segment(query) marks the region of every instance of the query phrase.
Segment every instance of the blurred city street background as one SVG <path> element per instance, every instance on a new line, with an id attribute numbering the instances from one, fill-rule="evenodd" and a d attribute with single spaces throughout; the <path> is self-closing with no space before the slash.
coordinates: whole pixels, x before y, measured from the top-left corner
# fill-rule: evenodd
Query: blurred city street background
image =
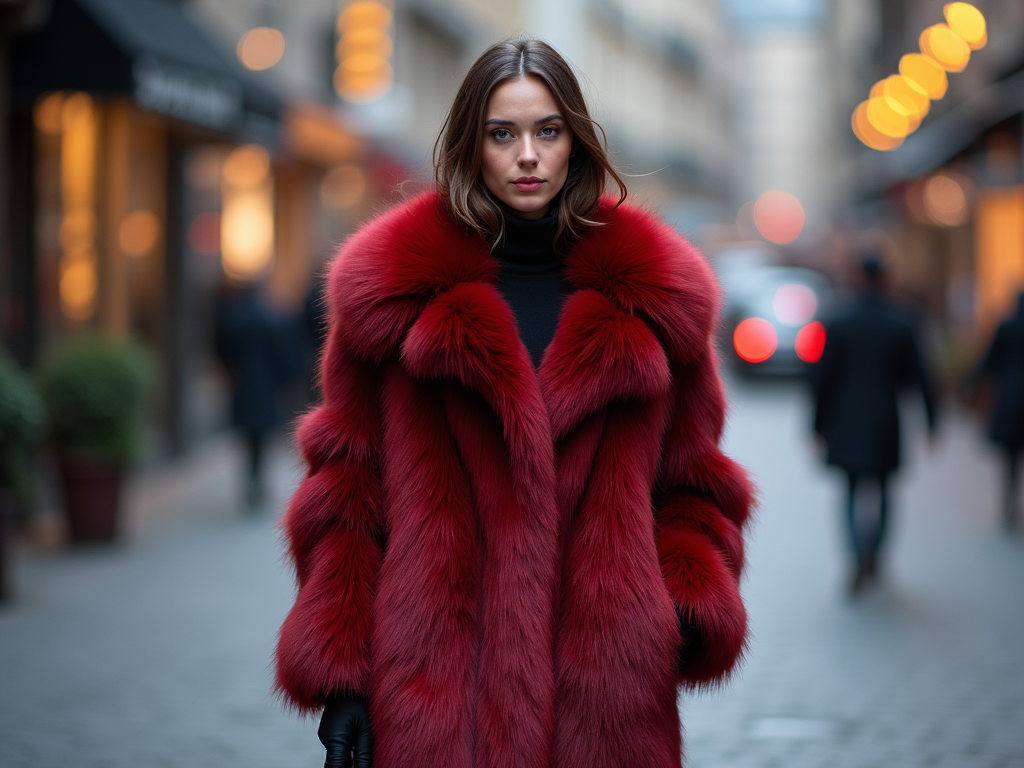
<path id="1" fill-rule="evenodd" d="M 324 324 L 319 275 L 339 243 L 376 213 L 430 186 L 432 145 L 461 77 L 484 47 L 511 34 L 546 38 L 574 64 L 634 202 L 650 207 L 703 250 L 726 291 L 719 344 L 732 406 L 725 447 L 751 471 L 761 491 L 745 583 L 754 634 L 744 666 L 725 687 L 681 697 L 689 767 L 698 768 L 833 766 L 1024 767 L 1024 544 L 1005 514 L 1003 457 L 985 436 L 993 395 L 977 368 L 1000 322 L 1014 312 L 1024 281 L 1024 3 L 1018 0 L 508 0 L 6 0 L 0 4 L 0 742 L 0 768 L 154 765 L 298 768 L 323 762 L 314 719 L 299 720 L 271 697 L 271 650 L 294 590 L 275 523 L 302 470 L 289 444 L 289 424 L 315 397 L 312 374 Z M 915 314 L 940 397 L 940 436 L 928 443 L 919 406 L 906 409 L 904 466 L 894 482 L 894 525 L 879 587 L 852 600 L 841 515 L 845 482 L 816 455 L 806 375 L 820 357 L 830 318 L 857 289 L 859 253 L 882 258 L 888 291 Z M 78 515 L 95 507 L 113 511 L 98 522 Z"/>

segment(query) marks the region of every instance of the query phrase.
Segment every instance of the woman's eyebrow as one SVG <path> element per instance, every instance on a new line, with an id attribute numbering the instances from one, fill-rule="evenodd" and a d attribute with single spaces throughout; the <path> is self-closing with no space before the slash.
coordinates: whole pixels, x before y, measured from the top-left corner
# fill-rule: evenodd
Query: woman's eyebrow
<path id="1" fill-rule="evenodd" d="M 485 125 L 515 126 L 515 121 L 497 118 L 492 118 L 485 121 Z M 553 114 L 546 116 L 535 121 L 533 125 L 539 125 L 539 124 L 556 120 L 565 120 L 560 114 L 554 113 Z"/>

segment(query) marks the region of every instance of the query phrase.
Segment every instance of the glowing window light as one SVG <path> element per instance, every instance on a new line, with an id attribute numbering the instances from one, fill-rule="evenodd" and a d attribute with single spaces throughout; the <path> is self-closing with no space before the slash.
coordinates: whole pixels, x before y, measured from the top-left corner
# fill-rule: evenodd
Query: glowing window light
<path id="1" fill-rule="evenodd" d="M 62 260 L 58 289 L 63 313 L 72 320 L 87 320 L 92 314 L 98 286 L 95 253 L 87 252 L 76 258 Z"/>
<path id="2" fill-rule="evenodd" d="M 983 14 L 975 7 L 965 2 L 954 2 L 944 6 L 943 13 L 951 29 L 965 41 L 972 50 L 977 50 L 987 45 L 987 26 Z"/>
<path id="3" fill-rule="evenodd" d="M 248 31 L 240 38 L 236 48 L 236 54 L 240 62 L 248 69 L 258 71 L 269 69 L 278 63 L 283 56 L 285 48 L 285 40 L 283 34 L 277 29 L 266 27 L 258 27 Z"/>
<path id="4" fill-rule="evenodd" d="M 753 216 L 755 224 L 760 234 L 770 241 L 782 245 L 794 241 L 802 231 L 805 221 L 805 214 L 802 206 L 796 197 L 782 190 L 769 190 L 760 195 L 754 205 Z"/>
<path id="5" fill-rule="evenodd" d="M 962 72 L 969 62 L 971 50 L 967 43 L 947 25 L 939 23 L 927 28 L 921 34 L 919 40 L 921 51 L 933 59 L 948 72 Z"/>
<path id="6" fill-rule="evenodd" d="M 274 239 L 272 198 L 261 189 L 233 193 L 226 201 L 221 218 L 221 252 L 223 269 L 230 278 L 241 281 L 252 280 L 265 274 L 272 264 Z"/>
<path id="7" fill-rule="evenodd" d="M 733 343 L 736 353 L 742 360 L 752 363 L 759 363 L 768 359 L 775 353 L 778 343 L 777 335 L 773 325 L 766 319 L 755 317 L 744 320 L 738 324 L 733 334 Z"/>
<path id="8" fill-rule="evenodd" d="M 821 359 L 826 340 L 826 332 L 822 323 L 815 321 L 805 325 L 798 331 L 795 341 L 795 350 L 798 357 L 804 362 L 815 363 Z"/>
<path id="9" fill-rule="evenodd" d="M 136 256 L 142 256 L 150 252 L 157 243 L 161 229 L 159 219 L 153 212 L 146 210 L 137 210 L 127 215 L 121 222 L 118 232 L 118 242 L 122 251 L 129 255 Z"/>
<path id="10" fill-rule="evenodd" d="M 33 121 L 37 130 L 45 135 L 56 137 L 60 135 L 62 128 L 62 111 L 64 96 L 61 92 L 54 92 L 38 100 L 33 108 Z"/>
<path id="11" fill-rule="evenodd" d="M 809 286 L 798 283 L 781 285 L 776 291 L 773 298 L 773 310 L 777 319 L 782 323 L 789 326 L 800 326 L 810 321 L 817 310 L 818 302 L 815 293 Z"/>
<path id="12" fill-rule="evenodd" d="M 270 156 L 264 148 L 255 144 L 250 144 L 235 148 L 225 161 L 221 172 L 225 182 L 234 187 L 245 188 L 257 186 L 267 178 L 270 168 Z"/>
<path id="13" fill-rule="evenodd" d="M 858 105 L 853 114 L 851 120 L 853 132 L 861 142 L 870 148 L 879 151 L 891 151 L 903 143 L 903 137 L 895 138 L 887 136 L 876 130 L 867 119 L 867 100 Z"/>
<path id="14" fill-rule="evenodd" d="M 900 60 L 899 71 L 907 80 L 921 88 L 932 100 L 939 100 L 945 95 L 948 85 L 948 80 L 945 70 L 933 59 L 921 53 L 911 53 L 903 56 Z"/>
<path id="15" fill-rule="evenodd" d="M 223 201 L 219 224 L 221 263 L 226 276 L 237 281 L 249 281 L 263 276 L 271 269 L 274 258 L 274 206 L 270 159 L 266 149 L 251 143 L 237 148 L 225 159 L 222 169 L 222 185 Z"/>
<path id="16" fill-rule="evenodd" d="M 933 176 L 925 183 L 923 191 L 923 206 L 928 217 L 933 223 L 948 227 L 960 226 L 967 222 L 968 214 L 967 195 L 963 185 L 950 174 L 941 173 Z"/>
<path id="17" fill-rule="evenodd" d="M 63 314 L 74 321 L 87 320 L 95 310 L 98 284 L 97 273 L 95 194 L 96 186 L 98 119 L 92 98 L 87 93 L 79 92 L 68 95 L 60 104 L 61 138 L 61 192 L 62 220 L 59 234 L 62 250 L 59 265 L 58 291 Z"/>

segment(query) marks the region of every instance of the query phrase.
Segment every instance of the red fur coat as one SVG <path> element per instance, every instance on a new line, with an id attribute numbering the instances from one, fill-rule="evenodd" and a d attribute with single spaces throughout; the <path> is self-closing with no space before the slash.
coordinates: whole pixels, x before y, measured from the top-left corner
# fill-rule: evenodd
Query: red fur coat
<path id="1" fill-rule="evenodd" d="M 665 768 L 681 765 L 677 688 L 718 681 L 730 671 L 745 647 L 746 618 L 738 587 L 743 558 L 741 534 L 752 496 L 745 473 L 718 450 L 725 405 L 712 340 L 719 289 L 700 254 L 654 216 L 632 207 L 603 204 L 594 227 L 566 255 L 566 276 L 573 287 L 539 370 L 534 369 L 509 308 L 495 287 L 499 269 L 481 239 L 458 230 L 436 195 L 427 194 L 387 213 L 352 236 L 334 261 L 330 279 L 331 327 L 321 371 L 323 403 L 304 418 L 297 434 L 309 472 L 292 499 L 284 524 L 299 585 L 296 602 L 284 622 L 277 651 L 277 685 L 289 702 L 303 710 L 318 708 L 333 691 L 368 695 L 378 768 Z M 696 644 L 679 663 L 679 612 L 698 628 Z"/>

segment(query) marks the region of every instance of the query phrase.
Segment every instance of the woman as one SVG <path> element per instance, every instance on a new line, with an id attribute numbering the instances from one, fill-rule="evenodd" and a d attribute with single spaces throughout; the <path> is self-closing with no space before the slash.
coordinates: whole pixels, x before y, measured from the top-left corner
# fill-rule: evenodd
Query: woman
<path id="1" fill-rule="evenodd" d="M 330 280 L 331 324 L 321 374 L 323 404 L 304 419 L 298 433 L 308 470 L 284 522 L 300 586 L 295 604 L 283 625 L 277 655 L 278 686 L 290 703 L 305 712 L 325 707 L 320 729 L 330 765 L 399 766 L 489 767 L 680 766 L 676 685 L 713 684 L 729 672 L 745 646 L 745 614 L 738 588 L 750 488 L 743 472 L 717 449 L 725 408 L 712 343 L 718 289 L 702 256 L 652 215 L 622 203 L 626 189 L 609 164 L 572 70 L 552 48 L 537 40 L 514 40 L 493 45 L 471 66 L 448 115 L 436 152 L 436 190 L 391 211 L 354 234 L 334 261 Z M 620 186 L 620 199 L 601 198 L 608 176 Z"/>

